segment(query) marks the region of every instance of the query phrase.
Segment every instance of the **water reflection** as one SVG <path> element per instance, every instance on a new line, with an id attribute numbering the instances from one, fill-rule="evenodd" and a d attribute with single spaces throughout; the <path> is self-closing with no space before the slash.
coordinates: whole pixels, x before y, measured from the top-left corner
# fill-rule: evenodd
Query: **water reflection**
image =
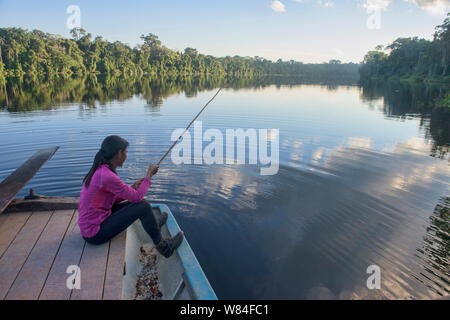
<path id="1" fill-rule="evenodd" d="M 149 107 L 156 107 L 161 106 L 166 98 L 172 95 L 182 93 L 188 98 L 196 97 L 201 91 L 214 89 L 220 87 L 236 89 L 251 88 L 263 88 L 273 85 L 280 86 L 297 86 L 305 83 L 326 85 L 327 90 L 334 90 L 343 85 L 352 85 L 356 84 L 356 79 L 341 79 L 337 80 L 329 79 L 306 80 L 301 77 L 268 76 L 252 78 L 206 77 L 184 77 L 180 76 L 156 77 L 117 77 L 109 75 L 91 75 L 81 78 L 72 78 L 56 77 L 46 78 L 26 75 L 22 77 L 9 77 L 6 86 L 6 92 L 0 90 L 0 106 L 4 106 L 12 112 L 49 109 L 64 103 L 81 103 L 90 107 L 95 107 L 111 101 L 124 101 L 136 95 L 144 99 Z"/>
<path id="2" fill-rule="evenodd" d="M 318 79 L 314 81 L 307 81 L 301 77 L 268 76 L 255 78 L 197 77 L 187 77 L 173 76 L 164 78 L 158 77 L 119 77 L 100 75 L 91 75 L 83 78 L 69 78 L 53 77 L 49 79 L 45 79 L 34 76 L 15 77 L 8 78 L 6 93 L 0 90 L 0 106 L 6 106 L 6 110 L 10 112 L 20 112 L 36 110 L 50 110 L 63 107 L 66 103 L 80 103 L 80 111 L 84 117 L 89 117 L 90 109 L 112 102 L 125 102 L 135 97 L 145 100 L 147 109 L 153 116 L 157 116 L 165 100 L 170 96 L 183 94 L 188 98 L 197 97 L 200 92 L 221 87 L 238 89 L 265 89 L 271 86 L 295 89 L 306 83 L 313 84 L 319 84 L 328 91 L 342 91 L 345 85 L 350 86 L 355 84 L 355 79 L 337 79 Z M 427 138 L 434 142 L 430 152 L 432 156 L 444 158 L 448 151 L 450 140 L 450 108 L 435 108 L 437 101 L 446 95 L 448 88 L 441 85 L 419 84 L 411 84 L 400 82 L 388 82 L 384 84 L 368 85 L 361 87 L 361 100 L 367 103 L 370 109 L 382 112 L 388 117 L 403 120 L 413 117 L 420 117 L 420 126 L 424 131 Z"/>
<path id="3" fill-rule="evenodd" d="M 423 283 L 440 294 L 444 296 L 450 293 L 449 287 L 450 283 L 450 263 L 449 259 L 450 249 L 450 198 L 446 197 L 440 199 L 434 210 L 433 214 L 429 217 L 430 223 L 427 228 L 427 232 L 423 239 L 423 243 L 417 250 L 417 256 L 424 261 L 423 270 L 420 275 L 426 279 Z M 442 289 L 441 283 L 448 285 Z"/>
<path id="4" fill-rule="evenodd" d="M 449 291 L 449 269 L 443 271 L 433 290 L 428 288 L 430 281 L 423 274 L 424 267 L 432 268 L 425 260 L 412 258 L 422 239 L 420 235 L 424 233 L 424 224 L 439 196 L 435 190 L 446 191 L 450 173 L 445 162 L 434 162 L 431 158 L 419 166 L 425 169 L 425 180 L 420 179 L 423 171 L 407 167 L 417 163 L 420 156 L 422 161 L 424 155 L 408 144 L 395 147 L 394 154 L 380 154 L 367 149 L 344 146 L 336 148 L 331 156 L 327 158 L 325 165 L 335 175 L 324 175 L 315 171 L 295 171 L 285 166 L 271 183 L 276 186 L 268 198 L 257 196 L 253 201 L 259 205 L 255 210 L 245 210 L 253 219 L 247 224 L 265 259 L 253 262 L 256 269 L 262 268 L 267 274 L 263 279 L 253 278 L 240 280 L 258 283 L 253 295 L 270 299 L 285 298 L 292 299 L 297 298 L 376 299 L 380 298 L 399 299 L 439 297 Z M 383 273 L 382 290 L 368 290 L 365 285 L 367 279 L 366 268 L 372 264 L 379 265 Z M 397 177 L 407 184 L 397 184 Z M 268 194 L 258 190 L 255 195 Z M 257 270 L 250 270 L 256 273 L 255 277 L 259 275 Z M 448 251 L 444 256 L 448 260 Z M 265 185 L 262 181 L 257 186 Z"/>
<path id="5" fill-rule="evenodd" d="M 394 81 L 389 81 L 382 84 L 374 84 L 363 86 L 361 95 L 362 101 L 367 101 L 372 108 L 379 106 L 382 111 L 386 116 L 398 119 L 405 119 L 412 117 L 419 117 L 421 121 L 420 125 L 425 132 L 427 138 L 433 141 L 433 145 L 430 152 L 432 156 L 443 158 L 448 153 L 450 141 L 450 106 L 444 107 L 435 107 L 439 100 L 445 97 L 448 91 L 448 86 L 442 84 L 410 83 Z"/>

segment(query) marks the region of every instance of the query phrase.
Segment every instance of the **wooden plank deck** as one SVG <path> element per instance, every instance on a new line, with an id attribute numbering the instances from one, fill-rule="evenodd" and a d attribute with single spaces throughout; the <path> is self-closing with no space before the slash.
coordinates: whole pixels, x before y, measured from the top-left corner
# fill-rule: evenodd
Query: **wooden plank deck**
<path id="1" fill-rule="evenodd" d="M 93 300 L 97 299 L 114 300 L 121 299 L 122 281 L 124 270 L 125 247 L 126 233 L 124 232 L 107 243 L 99 246 L 94 246 L 86 243 L 80 234 L 77 222 L 78 216 L 76 209 L 62 210 L 9 213 L 3 213 L 0 217 L 0 299 L 54 300 L 85 299 Z M 70 265 L 80 266 L 81 289 L 68 289 L 66 283 L 71 274 L 65 272 Z"/>

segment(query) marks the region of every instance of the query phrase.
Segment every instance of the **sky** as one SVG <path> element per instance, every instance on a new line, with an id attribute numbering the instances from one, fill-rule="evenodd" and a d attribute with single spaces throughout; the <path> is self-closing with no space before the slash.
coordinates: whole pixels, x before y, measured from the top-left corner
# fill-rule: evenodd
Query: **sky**
<path id="1" fill-rule="evenodd" d="M 68 6 L 75 5 L 80 9 L 80 26 L 94 36 L 100 35 L 109 42 L 119 40 L 132 46 L 141 43 L 140 34 L 154 33 L 158 35 L 163 44 L 169 48 L 182 51 L 187 47 L 196 48 L 200 53 L 218 56 L 260 56 L 274 61 L 280 59 L 301 61 L 305 63 L 319 63 L 335 59 L 345 62 L 361 62 L 368 51 L 381 44 L 388 45 L 397 38 L 414 36 L 431 39 L 436 25 L 441 25 L 450 9 L 450 0 L 233 0 L 222 1 L 210 0 L 138 0 L 116 1 L 98 0 L 92 1 L 78 0 L 0 0 L 0 27 L 19 27 L 30 30 L 36 29 L 70 38 L 67 20 L 74 22 L 74 11 L 67 12 Z"/>

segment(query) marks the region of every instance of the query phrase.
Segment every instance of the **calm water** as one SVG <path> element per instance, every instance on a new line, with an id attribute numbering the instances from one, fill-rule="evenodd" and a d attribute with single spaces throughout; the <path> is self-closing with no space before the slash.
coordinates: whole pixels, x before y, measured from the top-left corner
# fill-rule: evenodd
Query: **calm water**
<path id="1" fill-rule="evenodd" d="M 201 117 L 204 129 L 216 128 L 225 133 L 226 128 L 276 128 L 280 130 L 280 170 L 276 176 L 261 176 L 258 165 L 175 165 L 169 160 L 163 164 L 147 195 L 147 200 L 169 204 L 219 298 L 281 299 L 330 298 L 347 299 L 384 298 L 417 299 L 438 297 L 450 293 L 449 247 L 449 221 L 450 171 L 445 139 L 448 122 L 437 131 L 440 137 L 433 136 L 432 119 L 403 111 L 399 117 L 386 101 L 389 97 L 374 96 L 354 86 L 288 85 L 269 85 L 257 88 L 224 89 Z M 0 181 L 38 149 L 58 145 L 60 149 L 27 186 L 34 188 L 38 194 L 78 197 L 82 179 L 88 170 L 103 138 L 111 134 L 121 135 L 131 143 L 127 161 L 119 174 L 128 184 L 144 176 L 149 162 L 156 162 L 171 144 L 170 137 L 175 128 L 184 127 L 216 91 L 207 89 L 193 94 L 178 90 L 159 99 L 159 103 L 149 103 L 149 97 L 134 93 L 102 104 L 64 103 L 30 112 L 4 108 L 0 113 L 0 139 L 3 152 L 0 158 Z M 368 290 L 366 268 L 373 263 L 381 268 L 381 290 Z"/>

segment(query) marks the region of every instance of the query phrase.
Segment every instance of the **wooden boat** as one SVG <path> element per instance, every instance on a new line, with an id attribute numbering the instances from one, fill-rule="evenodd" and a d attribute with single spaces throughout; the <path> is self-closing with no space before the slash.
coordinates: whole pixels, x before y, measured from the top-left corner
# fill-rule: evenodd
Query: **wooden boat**
<path id="1" fill-rule="evenodd" d="M 156 253 L 156 249 L 153 249 L 153 242 L 143 228 L 141 222 L 137 221 L 127 229 L 127 235 L 125 255 L 125 264 L 127 267 L 127 273 L 124 282 L 123 298 L 130 299 L 136 296 L 136 278 L 142 268 L 136 259 L 139 255 L 138 250 L 142 252 L 141 248 L 147 247 L 147 251 L 153 251 L 156 256 L 156 262 L 155 267 L 159 280 L 159 288 L 164 298 L 171 299 L 196 300 L 217 300 L 215 293 L 208 281 L 188 242 L 185 237 L 180 246 L 174 255 L 167 259 Z M 175 218 L 168 207 L 164 204 L 152 204 L 153 211 L 157 214 L 164 212 L 168 212 L 168 219 L 162 230 L 163 237 L 175 236 L 180 230 Z"/>
<path id="2" fill-rule="evenodd" d="M 57 148 L 40 151 L 14 172 L 0 184 L 0 299 L 57 300 L 83 300 L 150 299 L 218 300 L 216 295 L 195 256 L 186 238 L 172 256 L 168 260 L 157 253 L 151 240 L 138 221 L 107 243 L 97 246 L 86 243 L 80 234 L 77 222 L 78 216 L 78 198 L 65 198 L 36 196 L 31 189 L 30 195 L 22 199 L 12 200 L 46 161 L 56 152 Z M 151 205 L 157 215 L 164 211 L 168 213 L 168 219 L 162 230 L 163 236 L 174 236 L 180 229 L 175 218 L 168 207 L 163 204 Z"/>

